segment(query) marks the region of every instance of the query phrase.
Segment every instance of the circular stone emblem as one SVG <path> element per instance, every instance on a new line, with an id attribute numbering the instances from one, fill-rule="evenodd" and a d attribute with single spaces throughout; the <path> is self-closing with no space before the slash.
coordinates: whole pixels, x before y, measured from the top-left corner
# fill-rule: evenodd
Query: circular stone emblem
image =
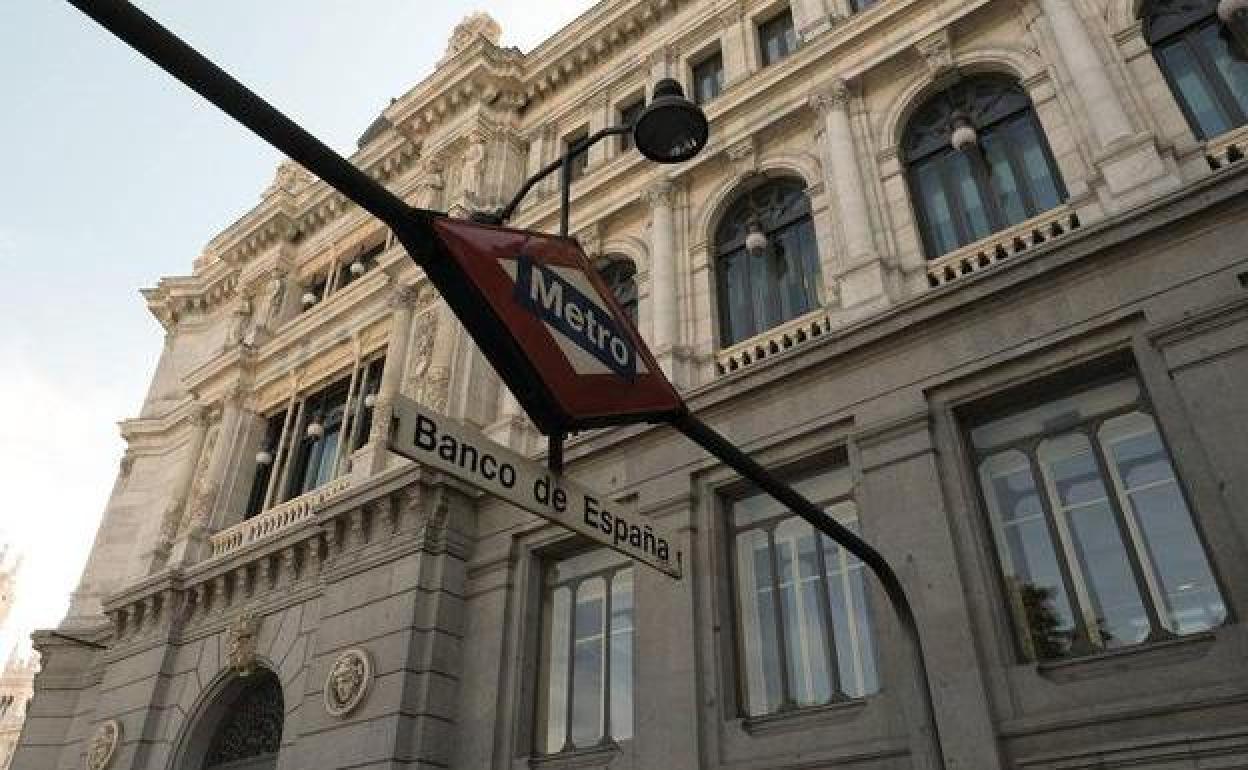
<path id="1" fill-rule="evenodd" d="M 327 712 L 332 716 L 341 717 L 346 715 L 362 702 L 373 674 L 372 660 L 364 649 L 352 648 L 341 653 L 335 660 L 331 668 L 324 686 L 324 702 Z"/>
<path id="2" fill-rule="evenodd" d="M 86 767 L 90 770 L 103 770 L 110 765 L 122 735 L 122 727 L 120 722 L 114 719 L 105 722 L 100 725 L 89 742 L 86 758 Z"/>

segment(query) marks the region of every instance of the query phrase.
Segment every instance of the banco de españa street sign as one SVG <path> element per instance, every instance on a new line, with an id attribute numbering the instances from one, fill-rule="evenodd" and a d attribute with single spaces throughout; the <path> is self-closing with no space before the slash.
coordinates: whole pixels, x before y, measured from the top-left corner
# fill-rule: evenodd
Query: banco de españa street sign
<path id="1" fill-rule="evenodd" d="M 680 578 L 683 559 L 676 537 L 638 513 L 635 505 L 616 502 L 607 495 L 590 489 L 493 442 L 475 430 L 423 406 L 409 398 L 399 396 L 393 406 L 388 446 L 391 450 L 422 465 L 442 471 L 481 490 L 589 538 L 632 559 L 648 565 L 672 577 Z"/>

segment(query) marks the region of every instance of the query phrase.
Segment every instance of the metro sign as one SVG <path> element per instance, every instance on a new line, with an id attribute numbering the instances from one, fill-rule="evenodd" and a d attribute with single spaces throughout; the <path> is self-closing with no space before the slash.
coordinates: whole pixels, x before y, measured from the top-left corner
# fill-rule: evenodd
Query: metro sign
<path id="1" fill-rule="evenodd" d="M 664 375 L 635 328 L 574 239 L 435 216 L 430 220 L 438 243 L 453 264 L 438 266 L 439 260 L 423 261 L 425 268 L 492 364 L 544 434 L 617 424 L 666 421 L 684 408 L 679 395 Z M 455 282 L 454 291 L 445 291 L 444 281 Z"/>

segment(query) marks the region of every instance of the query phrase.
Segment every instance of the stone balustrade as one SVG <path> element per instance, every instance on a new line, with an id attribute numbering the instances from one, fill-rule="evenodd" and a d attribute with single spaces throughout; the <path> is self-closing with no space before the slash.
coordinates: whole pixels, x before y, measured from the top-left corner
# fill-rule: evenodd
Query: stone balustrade
<path id="1" fill-rule="evenodd" d="M 1218 172 L 1242 163 L 1248 153 L 1248 125 L 1226 133 L 1209 141 L 1206 145 L 1205 155 L 1211 171 Z"/>
<path id="2" fill-rule="evenodd" d="M 928 261 L 926 268 L 930 287 L 936 288 L 942 287 L 1020 255 L 1034 248 L 1065 236 L 1082 226 L 1076 211 L 1066 206 L 1060 206 L 1049 211 L 962 248 Z"/>
<path id="3" fill-rule="evenodd" d="M 347 492 L 352 485 L 349 475 L 333 480 L 310 492 L 287 501 L 265 512 L 213 535 L 210 540 L 211 558 L 217 558 L 274 535 L 307 519 L 325 505 Z"/>
<path id="4" fill-rule="evenodd" d="M 201 622 L 221 621 L 269 598 L 314 587 L 324 569 L 340 558 L 357 560 L 370 551 L 396 547 L 467 552 L 467 542 L 448 527 L 448 495 L 460 494 L 444 479 L 430 481 L 420 466 L 410 465 L 391 470 L 346 493 L 349 487 L 346 483 L 323 487 L 319 497 L 308 495 L 265 515 L 272 518 L 253 531 L 238 527 L 219 533 L 222 553 L 195 565 L 154 575 L 106 602 L 105 609 L 113 624 L 113 645 L 160 639 Z"/>
<path id="5" fill-rule="evenodd" d="M 831 322 L 828 311 L 825 307 L 770 329 L 763 333 L 718 352 L 716 356 L 717 372 L 722 375 L 737 371 L 774 356 L 790 351 L 824 335 L 831 330 Z"/>

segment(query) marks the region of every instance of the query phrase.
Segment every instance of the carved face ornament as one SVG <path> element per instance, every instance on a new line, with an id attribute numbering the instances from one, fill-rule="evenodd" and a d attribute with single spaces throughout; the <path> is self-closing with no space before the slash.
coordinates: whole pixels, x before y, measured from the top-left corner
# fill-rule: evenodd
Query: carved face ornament
<path id="1" fill-rule="evenodd" d="M 325 708 L 330 715 L 341 717 L 353 710 L 363 699 L 372 676 L 372 666 L 370 658 L 365 650 L 358 648 L 352 648 L 341 653 L 335 660 L 329 672 L 324 690 Z"/>

